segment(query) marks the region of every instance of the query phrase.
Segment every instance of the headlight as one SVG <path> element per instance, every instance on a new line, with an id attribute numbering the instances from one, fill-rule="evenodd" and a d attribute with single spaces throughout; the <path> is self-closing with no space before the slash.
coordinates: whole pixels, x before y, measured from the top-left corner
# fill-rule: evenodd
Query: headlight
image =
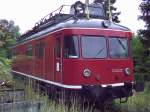
<path id="1" fill-rule="evenodd" d="M 131 73 L 131 69 L 129 68 L 125 68 L 125 73 L 126 75 L 130 75 Z"/>
<path id="2" fill-rule="evenodd" d="M 91 75 L 91 71 L 89 69 L 85 69 L 83 72 L 83 75 L 86 77 L 90 77 Z"/>

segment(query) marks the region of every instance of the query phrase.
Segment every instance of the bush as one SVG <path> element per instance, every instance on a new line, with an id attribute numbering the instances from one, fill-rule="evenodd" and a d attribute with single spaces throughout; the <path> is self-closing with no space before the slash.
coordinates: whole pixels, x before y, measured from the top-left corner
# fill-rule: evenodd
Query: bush
<path id="1" fill-rule="evenodd" d="M 0 57 L 0 80 L 11 80 L 12 79 L 10 74 L 10 70 L 11 62 L 9 59 L 7 59 Z"/>

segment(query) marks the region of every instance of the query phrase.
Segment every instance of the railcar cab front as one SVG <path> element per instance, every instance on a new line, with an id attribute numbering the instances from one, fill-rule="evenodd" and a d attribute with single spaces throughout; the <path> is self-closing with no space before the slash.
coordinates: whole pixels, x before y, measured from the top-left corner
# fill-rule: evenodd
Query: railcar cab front
<path id="1" fill-rule="evenodd" d="M 72 89 L 81 89 L 82 87 L 82 90 L 88 92 L 90 95 L 93 94 L 95 95 L 97 93 L 91 93 L 94 91 L 93 88 L 98 92 L 103 91 L 98 97 L 103 96 L 105 96 L 107 87 L 112 87 L 113 97 L 119 98 L 123 97 L 127 97 L 131 95 L 132 91 L 134 75 L 133 74 L 133 66 L 130 46 L 131 48 L 131 39 L 132 35 L 131 32 L 125 31 L 121 31 L 110 29 L 104 30 L 106 29 L 94 28 L 67 28 L 63 30 L 63 37 L 61 40 L 61 56 L 62 60 L 56 62 L 56 71 L 60 71 L 58 72 L 61 73 L 62 78 L 61 80 L 63 84 L 72 86 Z M 100 98 L 95 98 L 98 99 Z"/>
<path id="2" fill-rule="evenodd" d="M 103 32 L 103 30 L 97 29 L 88 29 L 84 28 L 86 29 L 69 29 L 65 31 L 68 32 L 75 32 L 77 33 L 69 34 L 65 33 L 65 35 L 63 39 L 63 47 L 62 51 L 63 61 L 63 66 L 62 70 L 64 83 L 69 84 L 79 85 L 83 85 L 108 84 L 112 84 L 124 82 L 128 82 L 133 81 L 133 67 L 132 63 L 130 47 L 131 39 L 131 33 L 127 32 L 114 31 L 110 30 L 110 31 Z"/>

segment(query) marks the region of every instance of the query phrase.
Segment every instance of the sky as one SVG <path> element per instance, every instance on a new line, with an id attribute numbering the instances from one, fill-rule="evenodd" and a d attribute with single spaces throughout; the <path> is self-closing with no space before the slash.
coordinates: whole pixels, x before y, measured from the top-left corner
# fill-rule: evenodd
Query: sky
<path id="1" fill-rule="evenodd" d="M 53 11 L 62 5 L 69 5 L 73 3 L 78 0 L 0 0 L 1 5 L 0 8 L 0 19 L 14 20 L 16 26 L 17 24 L 20 28 L 20 32 L 23 33 L 32 28 L 35 24 L 38 21 L 46 15 Z M 120 14 L 119 18 L 121 21 L 121 23 L 120 24 L 125 26 L 129 28 L 130 28 L 135 34 L 137 30 L 142 28 L 144 27 L 144 23 L 142 21 L 138 21 L 137 19 L 140 14 L 139 8 L 140 0 L 117 0 L 117 2 L 115 4 L 116 8 L 117 6 L 117 11 L 121 11 L 121 16 Z M 85 2 L 85 0 L 80 0 L 83 2 Z M 93 0 L 89 0 L 91 1 Z"/>

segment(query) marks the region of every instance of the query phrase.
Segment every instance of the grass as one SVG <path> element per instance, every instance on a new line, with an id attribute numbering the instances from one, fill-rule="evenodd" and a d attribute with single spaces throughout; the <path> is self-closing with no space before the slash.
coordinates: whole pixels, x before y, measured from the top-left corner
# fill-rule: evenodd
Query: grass
<path id="1" fill-rule="evenodd" d="M 34 82 L 31 82 L 31 80 L 29 80 L 29 85 L 26 86 L 25 89 L 27 101 L 28 100 L 32 101 L 30 102 L 37 101 L 37 100 L 43 103 L 42 104 L 41 112 L 93 112 L 94 105 L 91 105 L 87 103 L 85 106 L 84 102 L 85 104 L 84 100 L 81 104 L 81 100 L 80 97 L 79 97 L 75 95 L 71 95 L 69 100 L 70 100 L 69 103 L 66 103 L 65 100 L 64 93 L 62 92 L 59 98 L 55 99 L 56 97 L 56 95 L 52 96 L 55 98 L 50 99 L 48 95 L 44 93 L 40 93 L 38 88 L 36 92 L 34 91 L 32 86 Z"/>
<path id="2" fill-rule="evenodd" d="M 87 105 L 85 106 L 79 102 L 78 98 L 77 98 L 73 100 L 72 98 L 70 104 L 67 104 L 63 102 L 63 99 L 59 100 L 61 101 L 59 102 L 52 100 L 48 100 L 48 98 L 44 96 L 42 97 L 44 98 L 42 98 L 44 102 L 43 109 L 42 107 L 42 112 L 93 112 L 93 108 L 95 107 Z"/>
<path id="3" fill-rule="evenodd" d="M 150 82 L 146 82 L 145 87 L 145 88 L 144 92 L 137 93 L 133 93 L 135 94 L 131 97 L 129 99 L 127 103 L 121 104 L 118 103 L 118 99 L 116 102 L 116 106 L 119 108 L 120 112 L 150 112 Z"/>
<path id="4" fill-rule="evenodd" d="M 26 100 L 30 101 L 31 102 L 38 101 L 42 102 L 42 111 L 40 112 L 93 112 L 94 108 L 94 105 L 91 106 L 87 104 L 87 105 L 82 104 L 78 98 L 74 96 L 72 96 L 70 100 L 71 102 L 68 104 L 65 103 L 64 100 L 63 96 L 58 100 L 57 101 L 53 99 L 50 100 L 48 96 L 44 94 L 39 92 L 39 90 L 36 92 L 35 93 L 32 87 L 33 83 L 30 79 L 29 81 L 29 85 L 27 85 L 23 88 L 25 88 Z M 136 93 L 131 97 L 129 98 L 127 103 L 121 104 L 120 105 L 119 100 L 116 100 L 114 105 L 115 107 L 115 112 L 150 112 L 150 82 L 146 82 L 145 87 L 145 88 L 144 92 Z"/>
<path id="5" fill-rule="evenodd" d="M 69 103 L 65 103 L 64 94 L 62 93 L 59 98 L 60 99 L 54 100 L 56 99 L 49 99 L 49 96 L 48 95 L 44 93 L 40 93 L 39 90 L 40 92 L 39 88 L 36 88 L 36 93 L 35 90 L 33 88 L 34 82 L 33 82 L 29 79 L 28 78 L 28 82 L 27 84 L 23 83 L 21 82 L 23 81 L 15 80 L 16 84 L 15 82 L 15 88 L 24 88 L 25 90 L 25 99 L 26 101 L 31 102 L 31 104 L 35 102 L 41 102 L 42 106 L 41 107 L 41 112 L 93 112 L 93 110 L 94 106 L 91 106 L 88 104 L 85 105 L 80 103 L 81 99 L 80 101 L 79 97 L 75 96 L 70 97 L 70 101 Z M 56 97 L 55 95 L 52 97 Z"/>

